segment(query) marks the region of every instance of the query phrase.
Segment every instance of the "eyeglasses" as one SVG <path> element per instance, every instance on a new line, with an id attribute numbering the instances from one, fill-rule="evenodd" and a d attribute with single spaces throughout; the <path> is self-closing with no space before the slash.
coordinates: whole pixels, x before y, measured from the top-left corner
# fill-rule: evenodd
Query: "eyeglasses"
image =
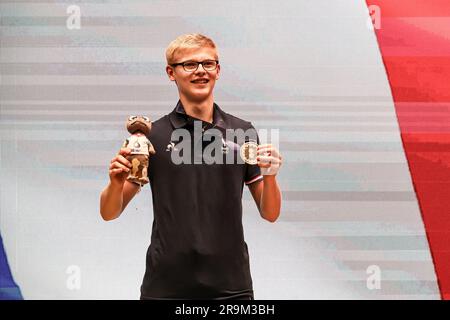
<path id="1" fill-rule="evenodd" d="M 189 72 L 193 72 L 197 70 L 200 64 L 201 64 L 204 70 L 209 71 L 215 71 L 219 62 L 218 60 L 206 60 L 201 62 L 192 61 L 188 61 L 179 63 L 171 64 L 172 67 L 175 67 L 179 65 L 182 65 L 185 71 Z"/>

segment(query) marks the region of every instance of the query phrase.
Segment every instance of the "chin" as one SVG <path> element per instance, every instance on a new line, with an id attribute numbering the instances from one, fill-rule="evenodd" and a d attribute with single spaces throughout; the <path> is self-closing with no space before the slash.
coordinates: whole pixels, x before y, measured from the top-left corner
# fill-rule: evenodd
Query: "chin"
<path id="1" fill-rule="evenodd" d="M 186 95 L 190 100 L 195 101 L 202 101 L 208 98 L 212 93 L 212 91 L 210 90 L 199 90 L 197 91 L 192 91 L 190 92 Z"/>

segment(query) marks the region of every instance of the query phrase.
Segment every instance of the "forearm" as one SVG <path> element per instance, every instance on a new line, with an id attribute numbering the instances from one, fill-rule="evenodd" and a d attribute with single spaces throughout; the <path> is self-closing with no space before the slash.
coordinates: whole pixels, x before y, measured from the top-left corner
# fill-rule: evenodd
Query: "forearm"
<path id="1" fill-rule="evenodd" d="M 112 220 L 116 218 L 121 214 L 123 203 L 123 185 L 116 185 L 109 183 L 107 187 L 102 191 L 100 199 L 100 211 L 101 215 L 104 220 Z"/>
<path id="2" fill-rule="evenodd" d="M 263 181 L 263 188 L 261 196 L 260 205 L 260 213 L 263 218 L 271 222 L 275 222 L 280 215 L 281 201 L 281 193 L 278 185 L 276 179 L 276 175 L 265 175 Z"/>

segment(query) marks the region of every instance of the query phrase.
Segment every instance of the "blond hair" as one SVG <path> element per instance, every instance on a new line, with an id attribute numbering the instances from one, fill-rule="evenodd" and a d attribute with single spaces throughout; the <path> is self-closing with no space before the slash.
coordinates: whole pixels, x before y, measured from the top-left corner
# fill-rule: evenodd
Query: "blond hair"
<path id="1" fill-rule="evenodd" d="M 175 63 L 174 58 L 176 52 L 185 49 L 197 48 L 204 47 L 208 47 L 212 48 L 216 50 L 215 58 L 218 59 L 218 55 L 216 46 L 213 40 L 201 34 L 194 33 L 192 34 L 186 34 L 179 36 L 174 40 L 170 43 L 166 50 L 166 60 L 168 65 Z"/>

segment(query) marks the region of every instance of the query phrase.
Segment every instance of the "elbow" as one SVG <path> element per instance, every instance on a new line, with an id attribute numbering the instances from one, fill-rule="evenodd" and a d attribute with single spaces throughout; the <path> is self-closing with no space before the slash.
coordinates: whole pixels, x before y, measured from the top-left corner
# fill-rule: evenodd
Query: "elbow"
<path id="1" fill-rule="evenodd" d="M 262 218 L 271 223 L 275 223 L 277 220 L 279 216 L 279 212 L 277 213 L 261 214 Z"/>
<path id="2" fill-rule="evenodd" d="M 271 223 L 275 223 L 278 218 L 278 216 L 274 217 L 266 217 L 265 220 Z"/>
<path id="3" fill-rule="evenodd" d="M 112 218 L 103 214 L 101 214 L 101 216 L 104 222 L 105 221 L 109 221 L 114 220 Z"/>
<path id="4" fill-rule="evenodd" d="M 108 221 L 112 220 L 110 216 L 101 211 L 100 212 L 100 216 L 102 217 L 103 221 Z"/>
<path id="5" fill-rule="evenodd" d="M 115 219 L 119 217 L 123 210 L 123 208 L 119 209 L 113 208 L 106 203 L 102 197 L 100 199 L 100 204 L 99 209 L 101 218 L 105 221 L 110 221 Z"/>
<path id="6" fill-rule="evenodd" d="M 275 223 L 279 217 L 281 212 L 281 202 L 276 202 L 274 203 L 270 203 L 266 205 L 265 206 L 262 202 L 260 206 L 258 206 L 258 207 L 261 217 L 265 220 L 271 223 Z"/>
<path id="7" fill-rule="evenodd" d="M 110 221 L 116 219 L 120 214 L 121 213 L 115 214 L 113 214 L 105 212 L 102 210 L 100 210 L 100 216 L 102 217 L 103 221 Z"/>

